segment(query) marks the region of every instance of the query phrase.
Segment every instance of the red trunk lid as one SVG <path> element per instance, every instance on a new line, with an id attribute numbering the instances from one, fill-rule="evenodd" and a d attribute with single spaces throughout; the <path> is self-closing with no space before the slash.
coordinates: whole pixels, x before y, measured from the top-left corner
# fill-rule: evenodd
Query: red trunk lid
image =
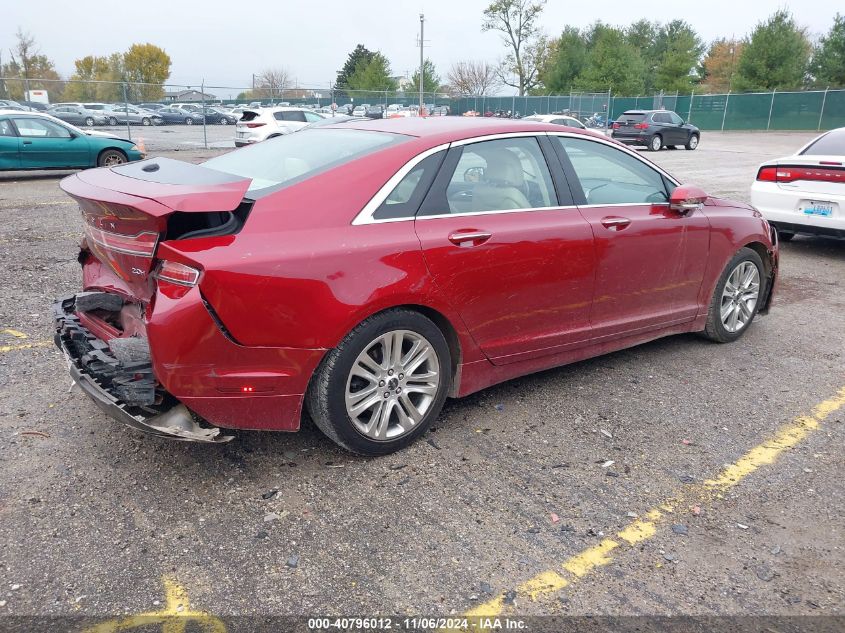
<path id="1" fill-rule="evenodd" d="M 165 237 L 168 217 L 174 213 L 215 212 L 234 211 L 243 199 L 252 180 L 183 162 L 164 158 L 157 158 L 108 169 L 92 169 L 67 177 L 61 181 L 60 187 L 79 203 L 85 225 L 85 241 L 93 256 L 111 268 L 125 284 L 125 289 L 138 299 L 147 300 L 153 291 L 149 274 L 153 270 L 157 245 Z"/>

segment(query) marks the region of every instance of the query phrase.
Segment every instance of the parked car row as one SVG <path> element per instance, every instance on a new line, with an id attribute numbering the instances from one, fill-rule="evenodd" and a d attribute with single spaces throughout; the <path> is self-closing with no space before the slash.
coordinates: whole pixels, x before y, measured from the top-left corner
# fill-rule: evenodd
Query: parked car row
<path id="1" fill-rule="evenodd" d="M 95 126 L 139 125 L 148 126 L 168 124 L 181 124 L 192 125 L 205 123 L 209 124 L 234 125 L 239 120 L 242 110 L 217 106 L 205 106 L 187 103 L 164 104 L 146 103 L 137 106 L 121 103 L 115 104 L 92 102 L 68 102 L 55 104 L 46 109 L 46 112 L 68 123 L 90 127 Z M 12 107 L 11 109 L 27 110 L 22 107 Z"/>

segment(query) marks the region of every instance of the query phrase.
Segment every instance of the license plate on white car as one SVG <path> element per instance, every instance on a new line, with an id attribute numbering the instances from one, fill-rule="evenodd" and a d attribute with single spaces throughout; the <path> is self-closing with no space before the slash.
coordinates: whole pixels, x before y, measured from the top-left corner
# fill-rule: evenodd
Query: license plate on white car
<path id="1" fill-rule="evenodd" d="M 834 204 L 830 202 L 820 201 L 809 201 L 805 204 L 800 209 L 803 214 L 813 216 L 830 217 L 833 213 Z"/>

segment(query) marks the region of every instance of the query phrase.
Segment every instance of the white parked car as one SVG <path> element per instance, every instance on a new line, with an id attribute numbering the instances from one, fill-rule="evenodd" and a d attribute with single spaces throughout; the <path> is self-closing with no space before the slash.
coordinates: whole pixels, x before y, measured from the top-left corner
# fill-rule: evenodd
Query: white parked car
<path id="1" fill-rule="evenodd" d="M 525 117 L 523 120 L 540 122 L 566 126 L 581 129 L 585 129 L 585 125 L 580 121 L 574 117 L 567 115 L 562 115 L 548 114 L 546 115 L 533 115 Z"/>
<path id="2" fill-rule="evenodd" d="M 246 109 L 237 123 L 234 141 L 236 147 L 240 147 L 299 130 L 308 124 L 322 120 L 323 116 L 305 108 L 289 107 L 271 107 L 258 110 L 254 109 Z"/>
<path id="3" fill-rule="evenodd" d="M 763 163 L 759 168 L 756 179 L 751 188 L 751 202 L 777 230 L 781 240 L 788 241 L 797 233 L 825 235 L 845 237 L 845 128 L 839 128 L 820 135 L 793 155 Z"/>

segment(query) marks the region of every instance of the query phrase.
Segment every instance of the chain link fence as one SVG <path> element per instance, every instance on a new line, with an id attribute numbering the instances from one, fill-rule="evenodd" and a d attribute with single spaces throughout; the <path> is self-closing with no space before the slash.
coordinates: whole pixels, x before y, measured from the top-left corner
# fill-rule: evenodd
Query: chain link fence
<path id="1" fill-rule="evenodd" d="M 207 114 L 193 119 L 148 120 L 123 116 L 105 121 L 97 117 L 93 125 L 115 134 L 144 142 L 148 149 L 231 148 L 235 137 L 232 121 L 208 113 L 215 108 L 291 105 L 305 107 L 328 116 L 333 112 L 345 113 L 358 106 L 382 106 L 391 115 L 415 115 L 420 99 L 418 92 L 335 90 L 329 83 L 324 87 L 232 86 L 204 84 L 142 84 L 117 81 L 66 81 L 0 77 L 0 109 L 13 105 L 43 109 L 54 108 L 59 104 L 89 105 L 102 111 L 104 106 L 127 115 L 132 106 L 152 109 L 193 107 Z M 572 92 L 562 95 L 515 96 L 489 95 L 453 97 L 439 93 L 425 93 L 423 103 L 437 114 L 488 116 L 522 116 L 563 113 L 585 120 L 592 117 L 601 127 L 629 109 L 669 109 L 704 130 L 824 130 L 845 126 L 845 89 L 816 91 L 679 95 L 664 94 L 624 97 L 607 92 Z M 84 119 L 65 119 L 79 126 L 92 123 Z"/>

